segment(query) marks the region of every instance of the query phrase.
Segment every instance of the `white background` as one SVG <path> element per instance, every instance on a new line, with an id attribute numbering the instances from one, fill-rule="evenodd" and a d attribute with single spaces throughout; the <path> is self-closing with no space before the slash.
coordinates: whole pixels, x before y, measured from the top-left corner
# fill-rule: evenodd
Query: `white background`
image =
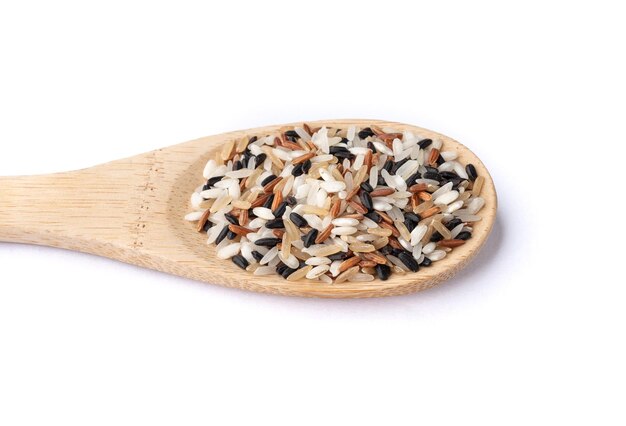
<path id="1" fill-rule="evenodd" d="M 0 425 L 162 425 L 451 424 L 584 424 L 623 425 L 626 375 L 624 364 L 625 280 L 617 272 L 623 252 L 623 167 L 625 111 L 624 13 L 607 2 L 423 2 L 273 2 L 173 3 L 167 7 L 153 2 L 0 2 L 0 175 L 43 173 L 81 168 L 211 134 L 276 123 L 331 118 L 377 118 L 411 123 L 445 133 L 472 148 L 490 169 L 499 191 L 500 211 L 493 233 L 482 253 L 462 274 L 437 288 L 415 295 L 375 300 L 310 300 L 253 294 L 185 280 L 96 257 L 47 248 L 0 244 Z"/>

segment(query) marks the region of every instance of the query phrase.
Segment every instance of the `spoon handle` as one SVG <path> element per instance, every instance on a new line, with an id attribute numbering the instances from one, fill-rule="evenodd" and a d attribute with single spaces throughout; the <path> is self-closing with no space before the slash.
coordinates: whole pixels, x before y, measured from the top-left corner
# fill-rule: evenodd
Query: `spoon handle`
<path id="1" fill-rule="evenodd" d="M 84 170 L 57 174 L 32 176 L 0 177 L 0 241 L 45 245 L 87 252 L 97 252 L 101 243 L 111 243 L 125 246 L 132 245 L 133 237 L 133 227 L 131 209 L 137 208 L 133 195 L 133 188 L 128 179 L 129 169 L 125 174 L 119 166 L 106 165 Z"/>

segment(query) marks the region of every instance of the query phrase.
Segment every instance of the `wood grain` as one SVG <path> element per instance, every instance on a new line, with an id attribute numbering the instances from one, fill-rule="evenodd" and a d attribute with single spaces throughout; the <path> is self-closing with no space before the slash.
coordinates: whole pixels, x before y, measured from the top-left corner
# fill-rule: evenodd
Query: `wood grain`
<path id="1" fill-rule="evenodd" d="M 442 260 L 416 273 L 401 275 L 395 274 L 387 281 L 376 280 L 365 283 L 345 283 L 329 285 L 305 281 L 289 282 L 277 276 L 254 276 L 242 271 L 230 262 L 216 259 L 214 247 L 206 246 L 206 235 L 195 231 L 195 224 L 182 220 L 189 209 L 189 196 L 201 181 L 204 164 L 222 144 L 245 135 L 263 135 L 294 124 L 280 125 L 244 130 L 206 137 L 133 157 L 77 171 L 49 175 L 0 178 L 0 241 L 51 246 L 90 253 L 197 280 L 253 291 L 286 295 L 333 298 L 349 298 L 400 295 L 427 289 L 455 275 L 476 255 L 485 242 L 495 220 L 497 205 L 496 191 L 491 177 L 482 162 L 465 146 L 443 135 L 410 125 L 376 120 L 345 119 L 309 122 L 312 128 L 324 125 L 339 127 L 371 124 L 381 127 L 390 126 L 401 130 L 410 129 L 432 137 L 443 138 L 445 150 L 456 150 L 462 163 L 474 163 L 479 174 L 486 177 L 482 195 L 487 203 L 480 213 L 483 219 L 474 226 L 473 238 Z"/>

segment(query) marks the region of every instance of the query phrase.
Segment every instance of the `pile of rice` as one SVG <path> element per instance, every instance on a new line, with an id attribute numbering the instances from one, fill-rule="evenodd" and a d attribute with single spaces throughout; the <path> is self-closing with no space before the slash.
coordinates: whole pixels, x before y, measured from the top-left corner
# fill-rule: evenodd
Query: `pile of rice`
<path id="1" fill-rule="evenodd" d="M 184 219 L 197 223 L 197 230 L 208 234 L 208 244 L 215 244 L 218 259 L 231 259 L 234 264 L 256 275 L 279 275 L 291 281 L 302 280 L 331 283 L 372 281 L 377 277 L 385 281 L 392 274 L 415 272 L 442 259 L 472 236 L 472 223 L 481 219 L 478 213 L 486 202 L 480 196 L 484 180 L 471 164 L 463 165 L 457 161 L 457 152 L 446 149 L 441 140 L 424 138 L 412 132 L 372 126 L 363 128 L 353 126 L 343 129 L 322 127 L 312 129 L 306 124 L 300 127 L 282 129 L 274 134 L 246 137 L 226 143 L 213 159 L 209 160 L 203 172 L 204 181 L 191 196 L 192 211 Z"/>

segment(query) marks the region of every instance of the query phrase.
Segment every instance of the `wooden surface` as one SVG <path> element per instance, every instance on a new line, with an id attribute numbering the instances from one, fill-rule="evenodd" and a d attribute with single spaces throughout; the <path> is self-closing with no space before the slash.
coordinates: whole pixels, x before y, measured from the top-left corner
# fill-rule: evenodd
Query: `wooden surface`
<path id="1" fill-rule="evenodd" d="M 428 268 L 423 268 L 417 273 L 395 274 L 387 281 L 334 284 L 330 285 L 305 281 L 289 282 L 278 276 L 255 276 L 239 269 L 232 262 L 216 259 L 214 247 L 206 246 L 206 235 L 195 231 L 196 224 L 184 221 L 183 217 L 189 210 L 189 197 L 202 180 L 202 169 L 216 148 L 226 141 L 248 135 L 265 134 L 286 125 L 271 126 L 206 137 L 133 157 L 78 171 L 49 175 L 0 178 L 0 241 L 44 245 L 91 253 L 197 280 L 254 291 L 287 295 L 336 298 L 373 297 L 405 294 L 426 289 L 455 275 L 475 256 L 483 245 L 494 223 L 497 206 L 496 192 L 492 179 L 482 162 L 466 147 L 443 135 L 410 125 L 376 120 L 348 120 L 309 122 L 312 126 L 344 127 L 351 124 L 384 126 L 418 131 L 422 134 L 443 139 L 445 150 L 456 150 L 462 163 L 474 163 L 479 174 L 486 177 L 482 195 L 487 203 L 479 213 L 484 219 L 474 224 L 473 236 L 468 242 Z"/>

